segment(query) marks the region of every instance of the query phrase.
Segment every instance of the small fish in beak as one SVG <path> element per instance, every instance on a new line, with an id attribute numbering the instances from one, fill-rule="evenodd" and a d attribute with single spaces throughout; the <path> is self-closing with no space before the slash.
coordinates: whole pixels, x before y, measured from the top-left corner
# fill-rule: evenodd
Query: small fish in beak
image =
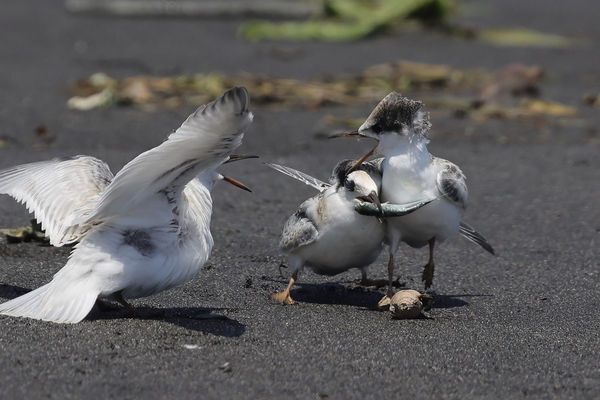
<path id="1" fill-rule="evenodd" d="M 361 196 L 357 197 L 357 199 L 363 201 L 371 203 L 377 206 L 378 209 L 381 215 L 383 215 L 383 209 L 381 203 L 377 194 L 374 190 L 367 196 Z"/>
<path id="2" fill-rule="evenodd" d="M 356 198 L 358 200 L 374 204 L 376 205 L 378 210 L 379 210 L 379 217 L 378 215 L 379 222 L 382 222 L 381 218 L 383 217 L 383 208 L 381 205 L 381 201 L 379 201 L 379 197 L 375 191 L 373 191 L 367 196 L 360 196 Z"/>

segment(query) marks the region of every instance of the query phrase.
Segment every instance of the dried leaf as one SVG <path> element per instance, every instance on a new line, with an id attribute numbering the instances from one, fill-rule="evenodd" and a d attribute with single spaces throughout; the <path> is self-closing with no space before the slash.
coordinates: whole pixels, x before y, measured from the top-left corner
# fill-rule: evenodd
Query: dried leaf
<path id="1" fill-rule="evenodd" d="M 154 96 L 149 86 L 149 80 L 143 78 L 135 77 L 133 78 L 127 78 L 122 81 L 122 86 L 119 91 L 120 97 L 121 99 L 129 101 L 140 104 L 145 103 L 152 101 Z M 164 79 L 159 80 L 163 81 Z"/>
<path id="2" fill-rule="evenodd" d="M 199 105 L 208 102 L 231 86 L 246 86 L 251 93 L 253 104 L 272 105 L 280 107 L 300 107 L 314 109 L 327 105 L 344 105 L 374 103 L 394 89 L 404 92 L 418 91 L 430 110 L 447 110 L 460 117 L 469 117 L 481 121 L 491 118 L 528 119 L 549 116 L 571 116 L 577 111 L 571 107 L 549 102 L 519 102 L 519 96 L 539 93 L 543 71 L 541 67 L 515 64 L 502 68 L 492 74 L 480 69 L 458 69 L 443 65 L 399 61 L 369 67 L 358 75 L 305 81 L 292 79 L 273 78 L 261 75 L 244 74 L 231 76 L 216 73 L 165 77 L 136 76 L 117 80 L 103 74 L 96 74 L 88 82 L 79 80 L 73 90 L 77 92 L 82 88 L 97 88 L 101 91 L 87 97 L 75 97 L 69 100 L 69 106 L 82 110 L 111 105 L 132 105 L 150 112 L 167 107 L 177 107 L 183 104 Z M 330 118 L 324 123 L 342 125 L 347 127 L 360 125 L 354 121 L 337 121 Z M 424 92 L 430 91 L 435 95 L 427 96 Z M 474 98 L 473 93 L 480 93 Z"/>
<path id="3" fill-rule="evenodd" d="M 564 36 L 520 28 L 508 28 L 504 29 L 491 29 L 479 31 L 477 35 L 479 39 L 498 46 L 529 47 L 539 47 L 562 48 L 568 47 L 573 44 L 572 40 Z"/>
<path id="4" fill-rule="evenodd" d="M 4 234 L 8 243 L 13 243 L 28 242 L 33 241 L 45 243 L 49 242 L 49 240 L 41 229 L 41 226 L 37 223 L 35 219 L 31 219 L 30 225 L 17 228 L 0 229 L 0 233 Z"/>
<path id="5" fill-rule="evenodd" d="M 483 86 L 478 100 L 482 102 L 498 101 L 501 96 L 508 95 L 515 96 L 530 95 L 534 96 L 540 94 L 539 85 L 544 75 L 543 69 L 538 66 L 528 66 L 521 64 L 511 64 L 502 68 L 495 72 L 487 84 Z"/>
<path id="6" fill-rule="evenodd" d="M 577 109 L 570 106 L 565 105 L 555 102 L 543 100 L 526 100 L 523 105 L 526 109 L 534 113 L 560 117 L 571 117 L 577 115 Z"/>
<path id="7" fill-rule="evenodd" d="M 288 22 L 278 23 L 266 21 L 250 21 L 240 27 L 240 35 L 244 38 L 251 41 L 256 41 L 268 39 L 273 40 L 302 41 L 312 40 L 329 41 L 343 41 L 354 40 L 369 36 L 376 30 L 376 26 L 371 23 L 364 21 L 361 23 L 352 23 L 333 21 L 322 21 Z"/>
<path id="8" fill-rule="evenodd" d="M 600 108 L 600 94 L 593 94 L 589 93 L 591 94 L 586 94 L 583 98 L 584 103 L 588 105 L 593 106 Z"/>
<path id="9" fill-rule="evenodd" d="M 86 97 L 76 96 L 72 97 L 67 101 L 67 105 L 69 108 L 83 111 L 87 111 L 95 108 L 108 106 L 114 103 L 115 96 L 114 91 L 111 87 L 107 87 L 100 92 Z"/>

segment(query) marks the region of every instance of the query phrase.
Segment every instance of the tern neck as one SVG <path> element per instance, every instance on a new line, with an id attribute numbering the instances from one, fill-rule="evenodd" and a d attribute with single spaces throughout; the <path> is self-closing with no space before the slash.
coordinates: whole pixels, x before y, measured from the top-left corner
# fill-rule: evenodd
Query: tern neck
<path id="1" fill-rule="evenodd" d="M 219 175 L 216 171 L 216 165 L 203 171 L 195 177 L 201 182 L 206 189 L 209 194 L 213 191 L 214 186 L 219 179 Z"/>
<path id="2" fill-rule="evenodd" d="M 385 158 L 401 155 L 417 159 L 429 159 L 429 154 L 426 146 L 428 141 L 424 136 L 415 134 L 401 135 L 394 133 L 388 133 L 390 134 L 381 135 L 378 150 Z"/>
<path id="3" fill-rule="evenodd" d="M 182 205 L 184 209 L 185 215 L 181 222 L 187 229 L 188 232 L 192 232 L 199 237 L 210 236 L 210 226 L 212 211 L 212 200 L 209 187 L 201 180 L 202 174 L 196 179 L 194 179 L 187 184 L 184 189 L 183 194 L 184 201 Z"/>

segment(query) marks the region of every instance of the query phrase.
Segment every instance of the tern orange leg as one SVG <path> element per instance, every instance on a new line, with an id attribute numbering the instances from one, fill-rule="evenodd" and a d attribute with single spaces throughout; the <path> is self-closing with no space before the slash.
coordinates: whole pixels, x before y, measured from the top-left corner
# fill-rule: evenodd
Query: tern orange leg
<path id="1" fill-rule="evenodd" d="M 295 304 L 295 301 L 291 298 L 290 291 L 292 287 L 297 279 L 298 271 L 294 271 L 291 277 L 287 287 L 284 291 L 273 294 L 270 297 L 278 302 L 283 305 L 290 305 Z"/>

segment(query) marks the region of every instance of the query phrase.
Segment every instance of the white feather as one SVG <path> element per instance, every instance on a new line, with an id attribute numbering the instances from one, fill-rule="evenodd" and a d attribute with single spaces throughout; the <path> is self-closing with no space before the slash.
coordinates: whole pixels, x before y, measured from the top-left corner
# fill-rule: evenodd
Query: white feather
<path id="1" fill-rule="evenodd" d="M 65 160 L 54 160 L 32 163 L 18 166 L 0 171 L 0 193 L 7 194 L 26 205 L 27 209 L 34 214 L 49 238 L 52 245 L 59 246 L 77 241 L 81 236 L 82 227 L 74 221 L 83 219 L 95 207 L 102 192 L 111 181 L 113 176 L 108 166 L 102 161 L 93 157 L 85 156 L 78 156 Z"/>

